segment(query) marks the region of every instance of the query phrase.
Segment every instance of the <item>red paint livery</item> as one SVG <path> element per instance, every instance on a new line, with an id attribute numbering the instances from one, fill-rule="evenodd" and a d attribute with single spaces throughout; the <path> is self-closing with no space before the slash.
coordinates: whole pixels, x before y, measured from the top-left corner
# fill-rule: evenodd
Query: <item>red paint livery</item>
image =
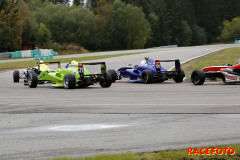
<path id="1" fill-rule="evenodd" d="M 215 79 L 216 80 L 218 78 L 222 79 L 224 83 L 239 83 L 240 81 L 240 67 L 239 60 L 238 64 L 234 65 L 233 66 L 228 64 L 229 65 L 217 66 L 213 66 L 204 68 L 200 70 L 195 70 L 192 72 L 191 79 L 193 84 L 196 85 L 202 85 L 205 81 L 205 79 L 211 79 L 211 80 Z"/>

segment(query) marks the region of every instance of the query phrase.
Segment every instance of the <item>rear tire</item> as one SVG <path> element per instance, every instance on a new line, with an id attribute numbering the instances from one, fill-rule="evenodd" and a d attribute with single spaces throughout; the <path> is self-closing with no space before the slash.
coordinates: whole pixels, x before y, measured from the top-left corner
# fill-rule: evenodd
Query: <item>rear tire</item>
<path id="1" fill-rule="evenodd" d="M 148 84 L 153 82 L 153 74 L 151 70 L 144 70 L 142 73 L 141 77 L 143 82 L 143 83 Z"/>
<path id="2" fill-rule="evenodd" d="M 76 79 L 74 75 L 72 74 L 66 74 L 63 79 L 63 85 L 65 89 L 71 89 L 75 88 L 76 84 Z"/>
<path id="3" fill-rule="evenodd" d="M 13 79 L 14 83 L 15 83 L 19 82 L 19 78 L 20 80 L 19 75 L 19 70 L 15 70 L 13 73 Z"/>
<path id="4" fill-rule="evenodd" d="M 38 78 L 37 74 L 33 73 L 30 73 L 28 76 L 28 84 L 30 88 L 36 88 L 38 83 Z"/>
<path id="5" fill-rule="evenodd" d="M 111 74 L 112 78 L 112 81 L 113 83 L 116 82 L 117 78 L 118 79 L 117 73 L 114 69 L 111 69 L 107 71 Z"/>
<path id="6" fill-rule="evenodd" d="M 112 82 L 112 77 L 111 73 L 107 72 L 105 78 L 103 75 L 102 77 L 99 83 L 101 84 L 99 85 L 103 88 L 107 88 L 111 86 Z"/>
<path id="7" fill-rule="evenodd" d="M 180 70 L 179 76 L 178 74 L 177 76 L 173 78 L 176 83 L 180 83 L 184 81 L 183 80 L 185 76 L 185 74 L 183 70 Z"/>
<path id="8" fill-rule="evenodd" d="M 194 85 L 202 85 L 205 81 L 205 73 L 201 70 L 194 70 L 191 75 L 191 80 Z"/>

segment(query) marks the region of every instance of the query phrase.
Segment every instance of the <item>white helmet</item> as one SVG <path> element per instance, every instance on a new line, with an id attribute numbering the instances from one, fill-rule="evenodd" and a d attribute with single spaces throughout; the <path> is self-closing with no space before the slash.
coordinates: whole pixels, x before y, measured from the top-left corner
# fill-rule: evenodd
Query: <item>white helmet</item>
<path id="1" fill-rule="evenodd" d="M 237 63 L 238 64 L 240 64 L 240 58 Z"/>
<path id="2" fill-rule="evenodd" d="M 147 63 L 146 62 L 144 59 L 143 62 L 142 60 L 140 65 L 143 66 Z"/>

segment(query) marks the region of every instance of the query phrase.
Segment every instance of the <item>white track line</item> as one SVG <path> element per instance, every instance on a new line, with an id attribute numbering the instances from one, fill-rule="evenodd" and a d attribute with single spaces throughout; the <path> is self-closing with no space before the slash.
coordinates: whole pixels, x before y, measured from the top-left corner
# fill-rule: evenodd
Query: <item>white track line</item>
<path id="1" fill-rule="evenodd" d="M 223 49 L 219 49 L 209 52 L 205 53 L 199 56 L 194 57 L 182 62 L 181 65 L 183 65 L 183 64 L 195 59 L 199 58 L 212 53 L 225 49 L 227 49 L 225 48 L 221 48 Z M 169 69 L 170 70 L 171 70 L 175 68 L 175 66 L 174 66 Z M 231 48 L 232 47 L 227 47 L 227 48 Z"/>
<path id="2" fill-rule="evenodd" d="M 240 104 L 77 104 L 77 106 L 105 106 L 103 105 L 108 106 L 200 106 L 198 105 L 205 106 L 239 106 L 240 108 Z"/>

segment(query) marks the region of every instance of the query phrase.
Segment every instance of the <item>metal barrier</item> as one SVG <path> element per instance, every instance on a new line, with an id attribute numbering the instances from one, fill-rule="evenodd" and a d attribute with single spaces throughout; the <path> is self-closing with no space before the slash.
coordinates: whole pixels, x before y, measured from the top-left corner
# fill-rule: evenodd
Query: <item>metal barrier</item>
<path id="1" fill-rule="evenodd" d="M 11 58 L 11 54 L 8 52 L 4 52 L 0 53 L 0 58 Z"/>

